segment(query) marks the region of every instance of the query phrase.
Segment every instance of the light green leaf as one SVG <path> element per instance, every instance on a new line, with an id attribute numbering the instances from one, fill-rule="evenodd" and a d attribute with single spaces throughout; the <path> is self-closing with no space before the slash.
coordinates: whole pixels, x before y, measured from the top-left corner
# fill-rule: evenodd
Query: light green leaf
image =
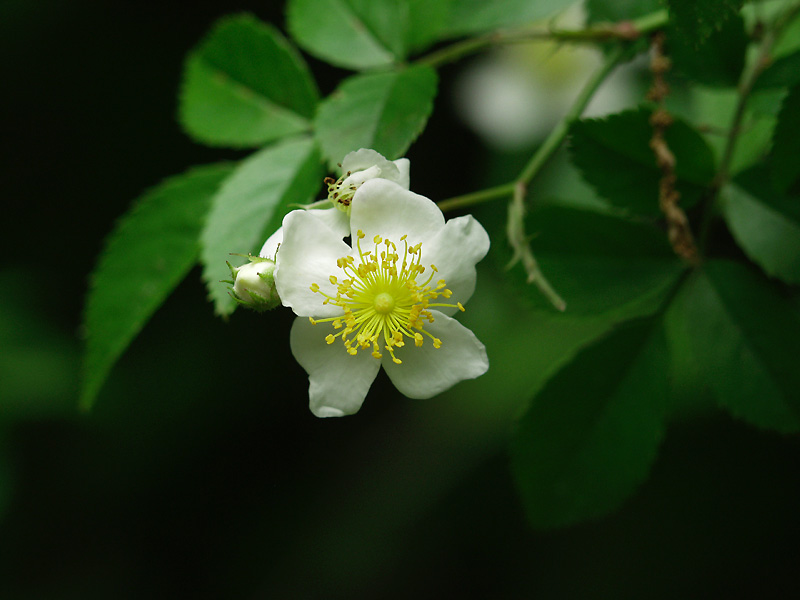
<path id="1" fill-rule="evenodd" d="M 641 109 L 626 111 L 601 119 L 583 119 L 572 124 L 570 148 L 573 161 L 579 168 L 585 180 L 596 189 L 599 194 L 615 205 L 640 215 L 659 216 L 658 196 L 661 172 L 657 166 L 653 152 L 649 145 L 653 130 L 648 121 L 649 111 Z M 681 194 L 681 206 L 686 207 L 694 205 L 714 176 L 714 158 L 711 150 L 700 135 L 685 122 L 677 120 L 666 130 L 665 139 L 676 160 L 677 189 Z"/>
<path id="2" fill-rule="evenodd" d="M 556 374 L 537 395 L 519 423 L 510 444 L 512 470 L 530 523 L 541 528 L 562 526 L 601 516 L 618 507 L 645 479 L 655 458 L 663 434 L 668 385 L 667 350 L 660 318 L 651 318 L 625 325 L 578 353 L 574 360 Z"/>
<path id="3" fill-rule="evenodd" d="M 112 366 L 152 315 L 195 263 L 198 252 L 197 240 L 213 196 L 220 184 L 232 171 L 231 165 L 221 164 L 198 168 L 170 179 L 143 195 L 120 222 L 110 237 L 93 274 L 84 317 L 87 338 L 83 370 L 83 383 L 80 403 L 85 410 L 91 407 Z"/>
<path id="4" fill-rule="evenodd" d="M 575 0 L 494 0 L 490 2 L 483 0 L 459 0 L 454 2 L 450 20 L 450 35 L 455 36 L 479 33 L 489 31 L 503 27 L 516 27 L 523 26 L 538 20 L 548 19 L 573 4 Z"/>
<path id="5" fill-rule="evenodd" d="M 408 0 L 409 10 L 409 22 L 406 37 L 407 48 L 412 51 L 419 51 L 424 49 L 432 43 L 446 37 L 449 25 L 449 19 L 452 6 L 460 0 Z"/>
<path id="6" fill-rule="evenodd" d="M 800 85 L 795 85 L 784 100 L 778 118 L 778 123 L 774 132 L 772 152 L 772 178 L 778 191 L 785 192 L 800 180 L 800 138 L 797 134 L 800 129 Z"/>
<path id="7" fill-rule="evenodd" d="M 267 237 L 280 227 L 283 216 L 290 210 L 292 205 L 310 202 L 319 189 L 323 175 L 320 157 L 312 141 L 306 138 L 285 141 L 262 150 L 248 157 L 223 184 L 214 198 L 201 238 L 201 259 L 203 266 L 203 277 L 218 315 L 228 315 L 234 311 L 236 304 L 222 280 L 230 279 L 230 272 L 225 261 L 235 262 L 230 254 L 257 254 Z"/>
<path id="8" fill-rule="evenodd" d="M 407 2 L 402 0 L 289 0 L 287 8 L 287 26 L 295 40 L 311 54 L 336 66 L 359 70 L 391 65 L 405 58 L 409 15 Z"/>
<path id="9" fill-rule="evenodd" d="M 800 284 L 800 203 L 797 198 L 788 198 L 770 188 L 768 176 L 762 168 L 746 172 L 723 190 L 721 205 L 724 217 L 733 235 L 746 254 L 770 276 L 777 277 L 788 283 Z"/>
<path id="10" fill-rule="evenodd" d="M 747 266 L 727 261 L 710 261 L 687 282 L 671 305 L 667 315 L 668 327 L 679 348 L 689 352 L 699 371 L 704 374 L 703 381 L 711 388 L 719 404 L 735 416 L 759 427 L 787 432 L 800 430 L 800 370 L 796 367 L 800 352 L 800 320 L 794 307 L 764 278 Z"/>
<path id="11" fill-rule="evenodd" d="M 362 148 L 371 148 L 391 159 L 401 157 L 423 129 L 433 108 L 433 102 L 437 89 L 437 78 L 434 70 L 425 66 L 418 66 L 407 69 L 380 73 L 356 75 L 345 80 L 320 106 L 315 123 L 316 134 L 324 155 L 331 165 L 338 164 L 347 153 Z"/>
<path id="12" fill-rule="evenodd" d="M 318 99 L 314 82 L 302 58 L 273 26 L 261 22 L 248 14 L 222 18 L 196 49 L 190 53 L 186 61 L 180 98 L 179 115 L 184 130 L 197 141 L 213 146 L 254 147 L 282 137 L 308 131 Z"/>

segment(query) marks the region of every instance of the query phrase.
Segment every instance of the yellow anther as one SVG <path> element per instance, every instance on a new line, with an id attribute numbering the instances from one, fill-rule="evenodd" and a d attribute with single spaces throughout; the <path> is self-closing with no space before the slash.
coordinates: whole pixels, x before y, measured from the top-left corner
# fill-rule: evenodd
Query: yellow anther
<path id="1" fill-rule="evenodd" d="M 316 325 L 317 323 L 317 322 L 314 318 L 310 317 L 309 316 L 309 320 L 312 325 Z"/>
<path id="2" fill-rule="evenodd" d="M 402 262 L 394 240 L 375 235 L 373 239 L 375 246 L 370 250 L 362 249 L 360 241 L 366 237 L 360 229 L 354 237 L 354 254 L 339 258 L 335 264 L 345 272 L 340 278 L 331 274 L 329 281 L 336 291 L 335 296 L 322 290 L 316 283 L 310 288 L 324 297 L 323 304 L 341 308 L 342 314 L 317 320 L 309 319 L 313 323 L 327 321 L 336 332 L 325 336 L 326 343 L 333 344 L 339 337 L 347 353 L 354 356 L 361 350 L 368 350 L 374 359 L 382 359 L 384 352 L 378 342 L 379 339 L 395 364 L 403 364 L 394 354 L 394 350 L 404 346 L 406 338 L 413 339 L 415 348 L 422 346 L 426 335 L 430 338 L 435 348 L 441 347 L 442 342 L 423 329 L 423 321 L 433 322 L 433 314 L 429 308 L 442 307 L 463 308 L 462 304 L 440 304 L 436 301 L 441 297 L 449 298 L 452 293 L 446 286 L 445 278 L 434 281 L 434 274 L 438 271 L 435 265 L 431 265 L 431 275 L 416 280 L 427 268 L 421 264 L 422 254 L 421 243 L 410 245 L 405 235 L 399 238 L 403 245 Z"/>
<path id="3" fill-rule="evenodd" d="M 316 283 L 311 283 L 313 284 L 309 287 L 311 291 L 316 293 L 320 291 L 319 285 Z"/>

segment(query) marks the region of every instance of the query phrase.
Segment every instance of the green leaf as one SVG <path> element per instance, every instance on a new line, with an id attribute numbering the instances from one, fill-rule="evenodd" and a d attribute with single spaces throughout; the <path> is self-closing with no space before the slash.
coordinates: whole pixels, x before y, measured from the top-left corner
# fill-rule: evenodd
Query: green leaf
<path id="1" fill-rule="evenodd" d="M 796 52 L 778 59 L 765 69 L 755 82 L 752 90 L 759 90 L 778 87 L 793 87 L 800 84 L 800 52 Z"/>
<path id="2" fill-rule="evenodd" d="M 743 19 L 737 14 L 733 14 L 723 22 L 719 28 L 711 32 L 709 36 L 698 43 L 694 40 L 678 34 L 675 27 L 669 28 L 667 32 L 668 47 L 667 52 L 672 60 L 676 72 L 687 77 L 694 82 L 714 86 L 737 86 L 745 63 L 745 53 L 750 40 L 745 31 Z"/>
<path id="3" fill-rule="evenodd" d="M 187 58 L 180 97 L 179 116 L 185 131 L 197 141 L 213 146 L 254 147 L 286 136 L 308 131 L 318 100 L 318 94 L 308 69 L 300 56 L 273 26 L 261 22 L 252 16 L 244 14 L 221 19 L 211 32 Z"/>
<path id="4" fill-rule="evenodd" d="M 584 119 L 573 123 L 570 129 L 571 137 L 570 149 L 573 161 L 580 169 L 585 180 L 612 204 L 638 214 L 656 217 L 659 213 L 658 201 L 659 181 L 661 174 L 649 144 L 653 131 L 648 121 L 649 111 L 640 109 L 622 112 L 602 119 Z M 666 130 L 665 139 L 676 160 L 676 172 L 682 207 L 687 207 L 697 202 L 704 190 L 714 177 L 714 160 L 712 151 L 698 133 L 683 121 L 677 120 Z"/>
<path id="5" fill-rule="evenodd" d="M 336 66 L 359 70 L 391 65 L 405 58 L 409 15 L 407 2 L 399 0 L 289 0 L 287 8 L 287 26 L 294 39 L 311 54 Z"/>
<path id="6" fill-rule="evenodd" d="M 694 43 L 697 47 L 716 30 L 720 29 L 726 20 L 737 14 L 745 0 L 704 0 L 700 2 L 696 0 L 667 0 L 669 11 L 681 36 L 689 43 Z"/>
<path id="7" fill-rule="evenodd" d="M 800 201 L 796 198 L 788 198 L 770 188 L 768 176 L 763 169 L 754 169 L 740 176 L 735 182 L 724 189 L 722 197 L 722 212 L 731 232 L 748 257 L 760 266 L 768 275 L 779 278 L 788 283 L 800 284 Z"/>
<path id="8" fill-rule="evenodd" d="M 412 51 L 419 51 L 424 49 L 434 42 L 447 36 L 449 25 L 449 19 L 453 6 L 459 0 L 408 0 L 409 10 L 409 20 L 406 38 L 406 45 Z"/>
<path id="9" fill-rule="evenodd" d="M 787 432 L 800 430 L 800 370 L 796 367 L 800 352 L 800 320 L 794 307 L 768 280 L 744 265 L 726 261 L 710 261 L 687 282 L 671 305 L 667 317 L 673 337 L 679 341 L 678 347 L 690 353 L 706 383 L 714 393 L 719 404 L 735 416 L 759 427 Z"/>
<path id="10" fill-rule="evenodd" d="M 657 11 L 663 8 L 662 0 L 616 0 L 612 3 L 607 0 L 587 0 L 585 4 L 588 15 L 587 21 L 590 23 L 607 22 L 616 22 L 635 19 Z"/>
<path id="11" fill-rule="evenodd" d="M 198 251 L 197 240 L 213 196 L 222 181 L 231 173 L 232 166 L 223 164 L 198 168 L 167 180 L 138 199 L 131 210 L 124 216 L 110 237 L 93 274 L 84 317 L 87 338 L 83 370 L 83 383 L 80 402 L 84 410 L 91 407 L 112 366 L 152 315 L 195 263 Z"/>
<path id="12" fill-rule="evenodd" d="M 201 235 L 201 259 L 203 266 L 203 278 L 206 283 L 217 314 L 226 316 L 234 311 L 236 304 L 222 280 L 230 279 L 230 272 L 225 262 L 231 260 L 230 254 L 257 254 L 267 237 L 279 228 L 283 217 L 293 204 L 309 203 L 319 190 L 323 173 L 318 151 L 311 140 L 305 138 L 285 141 L 257 152 L 241 163 L 234 172 L 223 184 L 214 198 L 209 215 Z"/>
<path id="13" fill-rule="evenodd" d="M 549 18 L 573 4 L 574 0 L 538 0 L 534 2 L 530 0 L 493 0 L 489 3 L 485 0 L 459 0 L 454 2 L 450 19 L 450 35 L 455 36 L 473 34 L 489 31 L 503 27 L 519 27 L 538 20 Z"/>
<path id="14" fill-rule="evenodd" d="M 800 85 L 795 85 L 784 100 L 778 117 L 778 121 L 773 138 L 772 157 L 772 179 L 777 189 L 781 192 L 785 192 L 800 180 L 800 138 L 797 134 L 800 129 Z"/>
<path id="15" fill-rule="evenodd" d="M 526 221 L 526 231 L 533 236 L 530 246 L 543 273 L 567 304 L 567 311 L 573 315 L 618 315 L 625 318 L 632 311 L 639 311 L 644 303 L 650 312 L 656 310 L 665 289 L 671 286 L 685 267 L 668 245 L 664 232 L 649 224 L 635 223 L 616 217 L 591 211 L 564 207 L 552 206 L 531 213 Z M 545 307 L 545 301 L 539 298 L 532 286 L 526 284 L 525 288 L 539 306 Z"/>
<path id="16" fill-rule="evenodd" d="M 618 507 L 645 479 L 655 458 L 662 437 L 668 386 L 667 350 L 660 318 L 650 318 L 622 327 L 583 350 L 544 386 L 521 419 L 510 443 L 512 469 L 530 524 L 542 528 L 562 526 L 601 516 Z"/>
<path id="17" fill-rule="evenodd" d="M 401 157 L 424 128 L 433 107 L 433 102 L 437 89 L 437 78 L 434 70 L 425 66 L 417 66 L 402 70 L 379 73 L 356 75 L 345 80 L 320 106 L 315 123 L 316 134 L 324 155 L 332 166 L 339 163 L 347 153 L 363 148 L 372 148 L 390 159 Z"/>

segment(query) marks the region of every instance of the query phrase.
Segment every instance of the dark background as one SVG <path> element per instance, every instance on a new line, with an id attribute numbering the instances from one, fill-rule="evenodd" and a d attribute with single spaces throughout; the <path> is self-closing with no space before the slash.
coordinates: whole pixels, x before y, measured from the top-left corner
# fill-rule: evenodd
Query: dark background
<path id="1" fill-rule="evenodd" d="M 3 100 L 1 161 L 3 208 L 0 268 L 0 598 L 430 598 L 453 594 L 471 598 L 561 598 L 788 597 L 800 591 L 799 439 L 760 432 L 712 412 L 673 423 L 649 481 L 618 513 L 597 522 L 548 533 L 528 529 L 509 474 L 504 446 L 514 406 L 495 419 L 453 394 L 425 403 L 404 399 L 380 376 L 358 417 L 318 421 L 307 411 L 306 376 L 285 348 L 292 315 L 279 310 L 264 317 L 239 310 L 227 324 L 213 317 L 196 269 L 158 312 L 113 371 L 92 415 L 76 411 L 81 313 L 90 271 L 114 222 L 143 190 L 192 165 L 242 155 L 200 147 L 183 135 L 176 122 L 176 97 L 184 55 L 221 15 L 245 9 L 282 27 L 282 2 L 196 2 L 190 7 L 151 2 L 6 0 L 0 1 L 0 47 Z M 421 170 L 414 189 L 434 197 L 478 188 L 481 165 L 492 158 L 450 116 L 446 92 L 453 70 L 447 68 L 431 126 L 409 153 L 413 165 L 448 155 L 460 181 L 438 182 Z M 309 59 L 324 95 L 332 89 L 343 73 Z"/>

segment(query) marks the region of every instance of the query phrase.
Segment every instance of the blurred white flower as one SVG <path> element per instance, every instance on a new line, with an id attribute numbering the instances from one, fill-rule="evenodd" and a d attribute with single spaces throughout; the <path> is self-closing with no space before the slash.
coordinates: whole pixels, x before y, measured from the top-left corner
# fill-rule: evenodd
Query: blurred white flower
<path id="1" fill-rule="evenodd" d="M 489 145 L 499 150 L 512 151 L 530 146 L 542 140 L 567 111 L 592 73 L 604 63 L 602 53 L 598 48 L 543 40 L 538 40 L 497 49 L 477 59 L 464 69 L 456 83 L 454 99 L 456 110 L 466 122 Z M 639 66 L 621 66 L 604 82 L 585 111 L 584 116 L 600 116 L 621 110 L 636 101 L 632 74 Z M 579 8 L 569 11 L 559 20 L 558 28 L 580 28 L 584 19 Z"/>

